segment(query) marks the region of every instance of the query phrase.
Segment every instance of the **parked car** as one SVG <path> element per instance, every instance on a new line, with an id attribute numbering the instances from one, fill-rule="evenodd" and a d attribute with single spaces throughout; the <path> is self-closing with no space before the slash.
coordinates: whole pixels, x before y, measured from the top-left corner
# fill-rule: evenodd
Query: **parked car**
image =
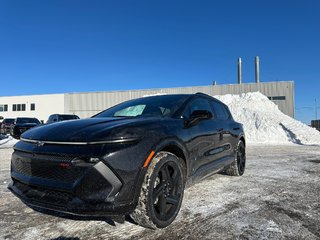
<path id="1" fill-rule="evenodd" d="M 15 119 L 13 125 L 11 126 L 10 133 L 11 136 L 17 139 L 19 139 L 21 134 L 28 130 L 41 124 L 39 120 L 37 118 L 19 117 Z"/>
<path id="2" fill-rule="evenodd" d="M 53 114 L 51 115 L 50 115 L 46 123 L 48 124 L 50 123 L 64 121 L 69 120 L 73 120 L 80 119 L 77 115 L 69 114 Z"/>
<path id="3" fill-rule="evenodd" d="M 29 206 L 36 210 L 47 209 L 57 212 L 88 216 L 109 216 L 130 214 L 134 221 L 140 225 L 149 228 L 165 228 L 176 218 L 181 206 L 186 181 L 197 176 L 206 176 L 220 172 L 237 177 L 244 173 L 246 160 L 245 139 L 242 125 L 234 121 L 228 107 L 221 102 L 207 95 L 198 93 L 187 95 L 167 95 L 146 97 L 125 102 L 104 111 L 88 119 L 45 125 L 25 132 L 14 148 L 11 165 L 11 173 L 12 181 L 8 187 L 18 197 Z"/>
<path id="4" fill-rule="evenodd" d="M 13 118 L 5 118 L 0 125 L 0 134 L 9 134 L 10 132 L 10 130 L 13 124 L 14 124 L 14 120 L 16 119 Z"/>

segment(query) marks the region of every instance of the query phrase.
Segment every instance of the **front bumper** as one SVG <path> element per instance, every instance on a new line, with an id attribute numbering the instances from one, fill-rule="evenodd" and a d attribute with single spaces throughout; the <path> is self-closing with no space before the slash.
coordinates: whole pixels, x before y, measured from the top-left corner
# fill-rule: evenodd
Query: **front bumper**
<path id="1" fill-rule="evenodd" d="M 49 210 L 54 212 L 58 212 L 68 214 L 82 216 L 89 216 L 94 217 L 109 216 L 122 215 L 126 214 L 131 211 L 131 207 L 129 205 L 117 206 L 110 202 L 101 202 L 99 203 L 87 202 L 69 193 L 55 190 L 50 190 L 39 187 L 30 186 L 17 181 L 13 181 L 8 186 L 9 190 L 23 202 L 28 206 L 36 210 Z"/>
<path id="2" fill-rule="evenodd" d="M 84 156 L 88 150 L 77 146 L 68 147 L 38 146 L 20 141 L 15 147 L 11 162 L 11 173 L 12 181 L 8 187 L 11 191 L 25 203 L 35 209 L 39 208 L 44 209 L 84 216 L 104 216 L 123 215 L 133 211 L 137 202 L 137 194 L 144 171 L 141 167 L 146 156 L 140 156 L 141 160 L 134 154 L 128 155 L 128 153 L 137 152 L 134 148 L 141 149 L 139 144 L 125 148 L 115 148 L 108 152 L 102 160 L 97 163 L 91 163 L 81 160 L 81 158 L 70 154 L 76 152 L 78 156 Z M 99 153 L 99 151 L 106 152 L 101 146 L 94 146 L 100 150 L 94 149 L 89 149 L 89 152 Z M 141 145 L 146 147 L 145 142 Z"/>

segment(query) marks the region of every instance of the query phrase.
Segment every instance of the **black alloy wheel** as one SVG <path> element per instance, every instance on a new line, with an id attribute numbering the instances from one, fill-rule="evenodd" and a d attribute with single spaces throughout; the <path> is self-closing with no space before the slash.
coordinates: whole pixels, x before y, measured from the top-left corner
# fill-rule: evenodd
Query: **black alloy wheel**
<path id="1" fill-rule="evenodd" d="M 168 162 L 161 167 L 157 174 L 157 176 L 154 182 L 154 187 L 152 195 L 154 212 L 157 218 L 162 221 L 167 221 L 173 217 L 179 206 L 180 199 L 182 196 L 183 189 L 182 188 L 183 184 L 182 183 L 182 175 L 178 166 L 176 162 L 172 161 L 173 162 Z"/>
<path id="2" fill-rule="evenodd" d="M 245 170 L 246 159 L 245 148 L 244 144 L 241 140 L 238 145 L 237 156 L 237 164 L 240 177 L 242 174 L 243 176 L 243 174 Z"/>
<path id="3" fill-rule="evenodd" d="M 235 155 L 234 160 L 231 165 L 230 165 L 225 169 L 225 173 L 228 175 L 233 176 L 240 176 L 244 174 L 246 165 L 246 153 L 244 141 L 240 140 L 237 145 L 237 147 L 235 150 Z"/>
<path id="4" fill-rule="evenodd" d="M 172 223 L 178 214 L 180 209 L 183 197 L 185 181 L 185 165 L 184 161 L 173 154 L 168 152 L 159 152 L 152 160 L 147 170 L 141 190 L 138 204 L 135 210 L 131 215 L 131 216 L 136 223 L 142 226 L 153 229 L 166 227 Z"/>

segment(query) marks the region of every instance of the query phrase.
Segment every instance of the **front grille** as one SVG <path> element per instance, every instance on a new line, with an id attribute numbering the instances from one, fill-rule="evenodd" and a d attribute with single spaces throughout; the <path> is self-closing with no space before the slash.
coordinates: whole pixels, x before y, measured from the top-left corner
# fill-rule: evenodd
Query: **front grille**
<path id="1" fill-rule="evenodd" d="M 26 158 L 30 159 L 35 158 L 43 160 L 51 161 L 64 162 L 71 162 L 76 156 L 77 155 L 72 156 L 70 155 L 66 155 L 48 154 L 36 154 L 27 152 L 17 151 L 17 150 L 13 153 L 20 157 L 25 158 Z"/>
<path id="2" fill-rule="evenodd" d="M 15 181 L 14 185 L 29 198 L 35 198 L 38 200 L 40 200 L 57 204 L 65 204 L 69 202 L 72 198 L 72 194 L 67 192 L 60 191 L 48 189 L 44 189 L 44 188 L 27 185 L 18 181 Z"/>
<path id="3" fill-rule="evenodd" d="M 55 156 L 49 155 L 41 155 L 16 151 L 12 155 L 12 170 L 23 175 L 31 177 L 36 177 L 69 183 L 73 183 L 83 175 L 85 169 L 83 168 L 72 166 L 71 161 L 73 158 L 64 156 L 64 157 Z M 68 163 L 71 165 L 60 165 L 63 163 Z"/>

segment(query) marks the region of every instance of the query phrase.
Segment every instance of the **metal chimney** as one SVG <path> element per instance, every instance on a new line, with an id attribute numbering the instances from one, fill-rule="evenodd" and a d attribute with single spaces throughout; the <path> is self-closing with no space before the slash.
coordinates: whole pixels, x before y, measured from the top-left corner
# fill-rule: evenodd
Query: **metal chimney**
<path id="1" fill-rule="evenodd" d="M 259 83 L 260 81 L 260 71 L 259 60 L 259 56 L 256 56 L 255 59 L 255 77 L 256 83 Z"/>
<path id="2" fill-rule="evenodd" d="M 242 84 L 242 62 L 241 58 L 238 58 L 238 84 Z"/>

